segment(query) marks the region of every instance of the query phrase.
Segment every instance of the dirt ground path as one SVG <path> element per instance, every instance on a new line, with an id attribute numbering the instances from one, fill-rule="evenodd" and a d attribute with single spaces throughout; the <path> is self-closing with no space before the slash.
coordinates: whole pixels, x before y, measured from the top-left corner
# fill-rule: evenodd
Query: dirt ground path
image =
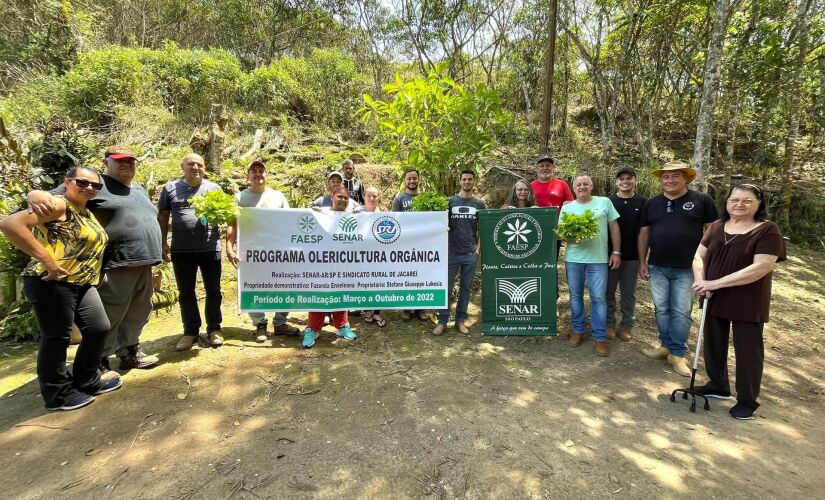
<path id="1" fill-rule="evenodd" d="M 647 285 L 641 285 L 636 336 L 632 342 L 611 341 L 609 358 L 597 358 L 589 340 L 580 348 L 571 348 L 562 334 L 557 338 L 482 337 L 476 324 L 468 335 L 429 336 L 430 323 L 393 321 L 383 330 L 352 318 L 360 339 L 353 343 L 337 341 L 328 326 L 315 349 L 300 350 L 297 337 L 277 337 L 272 343 L 256 344 L 249 337 L 250 325 L 236 313 L 230 273 L 224 277 L 226 345 L 218 349 L 197 349 L 182 354 L 172 351 L 181 328 L 177 310 L 154 317 L 145 335 L 145 348 L 161 356 L 162 364 L 152 370 L 123 373 L 124 387 L 77 412 L 45 413 L 34 379 L 34 346 L 0 346 L 0 489 L 4 498 L 553 498 L 603 497 L 608 498 L 825 498 L 825 476 L 822 472 L 823 429 L 825 290 L 820 255 L 796 248 L 777 274 L 771 323 L 766 327 L 766 367 L 760 408 L 754 421 L 735 421 L 726 413 L 732 402 L 712 402 L 711 411 L 689 412 L 687 401 L 669 402 L 670 391 L 687 383 L 661 362 L 646 359 L 640 351 L 656 339 Z M 565 334 L 569 323 L 563 302 L 559 329 Z M 297 314 L 293 321 L 301 325 L 306 316 Z"/>

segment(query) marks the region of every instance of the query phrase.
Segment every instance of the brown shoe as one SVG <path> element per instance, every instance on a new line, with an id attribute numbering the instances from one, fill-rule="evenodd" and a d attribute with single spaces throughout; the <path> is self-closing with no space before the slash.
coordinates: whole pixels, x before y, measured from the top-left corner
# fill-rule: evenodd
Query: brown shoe
<path id="1" fill-rule="evenodd" d="M 465 322 L 456 322 L 455 325 L 456 330 L 463 334 L 469 334 L 470 332 L 469 330 L 464 323 Z"/>
<path id="2" fill-rule="evenodd" d="M 668 355 L 667 358 L 668 362 L 676 373 L 682 376 L 687 377 L 691 377 L 691 371 L 687 364 L 685 357 L 681 356 Z"/>
<path id="3" fill-rule="evenodd" d="M 606 341 L 594 341 L 595 348 L 595 352 L 598 356 L 603 357 L 607 357 L 609 354 L 608 346 Z"/>
<path id="4" fill-rule="evenodd" d="M 444 325 L 440 323 L 436 325 L 436 326 L 432 331 L 432 335 L 437 336 L 438 336 L 442 335 L 445 329 L 445 325 Z"/>
<path id="5" fill-rule="evenodd" d="M 429 316 L 427 312 L 425 311 L 419 311 L 417 315 L 418 319 L 425 321 L 429 320 Z"/>
<path id="6" fill-rule="evenodd" d="M 274 326 L 273 331 L 274 335 L 286 335 L 295 336 L 299 334 L 300 330 L 295 327 L 285 323 L 286 324 L 276 325 Z"/>
<path id="7" fill-rule="evenodd" d="M 621 340 L 627 342 L 631 340 L 632 338 L 632 330 L 629 328 L 619 328 L 617 332 L 617 337 Z"/>
<path id="8" fill-rule="evenodd" d="M 571 333 L 569 339 L 570 345 L 574 347 L 577 347 L 581 345 L 583 341 L 584 334 L 582 333 Z"/>
<path id="9" fill-rule="evenodd" d="M 175 349 L 177 351 L 185 351 L 191 349 L 193 345 L 197 338 L 197 336 L 191 335 L 183 335 L 176 344 Z"/>
<path id="10" fill-rule="evenodd" d="M 223 345 L 224 341 L 220 330 L 213 330 L 208 333 L 209 342 L 211 346 L 216 347 Z"/>
<path id="11" fill-rule="evenodd" d="M 252 336 L 256 342 L 261 343 L 265 342 L 268 338 L 267 333 L 267 323 L 261 323 L 256 326 L 256 329 Z"/>
<path id="12" fill-rule="evenodd" d="M 403 321 L 409 321 L 411 318 L 411 314 L 410 312 L 405 310 L 401 312 L 401 316 L 400 316 Z"/>
<path id="13" fill-rule="evenodd" d="M 659 348 L 655 348 L 647 349 L 642 351 L 645 356 L 655 359 L 664 359 L 669 356 L 670 352 L 667 348 L 661 347 L 657 347 Z"/>
<path id="14" fill-rule="evenodd" d="M 617 334 L 616 328 L 611 326 L 612 327 L 608 327 L 606 331 L 606 335 L 607 339 L 612 340 L 616 338 Z"/>

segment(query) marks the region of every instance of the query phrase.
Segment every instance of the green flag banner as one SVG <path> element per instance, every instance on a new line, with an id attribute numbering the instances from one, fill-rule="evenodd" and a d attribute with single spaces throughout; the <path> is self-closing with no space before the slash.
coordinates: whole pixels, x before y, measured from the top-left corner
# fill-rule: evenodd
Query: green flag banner
<path id="1" fill-rule="evenodd" d="M 482 210 L 479 217 L 481 241 L 482 297 L 482 335 L 557 335 L 556 308 L 556 238 L 557 208 L 530 208 L 525 209 Z"/>

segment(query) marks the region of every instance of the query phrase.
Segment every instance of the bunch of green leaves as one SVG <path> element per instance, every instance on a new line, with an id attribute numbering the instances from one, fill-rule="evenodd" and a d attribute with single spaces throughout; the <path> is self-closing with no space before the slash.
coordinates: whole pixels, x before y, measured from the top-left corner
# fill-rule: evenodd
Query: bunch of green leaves
<path id="1" fill-rule="evenodd" d="M 220 227 L 226 226 L 236 218 L 239 212 L 238 206 L 233 196 L 217 190 L 215 191 L 210 191 L 204 194 L 196 196 L 187 200 L 194 209 L 195 215 L 204 220 L 210 225 L 214 225 Z"/>
<path id="2" fill-rule="evenodd" d="M 588 209 L 581 214 L 565 213 L 561 214 L 561 220 L 556 231 L 560 238 L 568 241 L 581 242 L 591 239 L 596 236 L 599 230 L 598 222 L 594 213 Z"/>
<path id="3" fill-rule="evenodd" d="M 429 191 L 431 192 L 425 192 L 418 195 L 413 199 L 412 210 L 417 212 L 436 211 L 444 211 L 448 210 L 448 201 L 447 197 L 436 192 Z"/>
<path id="4" fill-rule="evenodd" d="M 391 97 L 388 102 L 373 99 L 368 95 L 362 96 L 367 105 L 357 111 L 366 122 L 374 122 L 377 127 L 376 146 L 401 163 L 402 167 L 417 168 L 426 189 L 439 191 L 443 194 L 454 192 L 454 180 L 463 169 L 479 170 L 483 165 L 482 158 L 492 149 L 497 137 L 509 123 L 511 117 L 503 110 L 501 99 L 495 90 L 481 83 L 472 88 L 465 88 L 446 75 L 447 66 L 441 63 L 425 77 L 405 81 L 397 74 L 394 82 L 383 87 L 384 92 Z"/>

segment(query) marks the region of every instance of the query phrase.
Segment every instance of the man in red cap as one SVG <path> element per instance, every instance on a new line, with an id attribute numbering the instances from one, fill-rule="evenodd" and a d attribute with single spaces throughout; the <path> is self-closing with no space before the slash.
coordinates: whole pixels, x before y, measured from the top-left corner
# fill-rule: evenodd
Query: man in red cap
<path id="1" fill-rule="evenodd" d="M 154 366 L 158 361 L 158 357 L 145 354 L 140 348 L 139 337 L 148 322 L 152 309 L 153 284 L 152 279 L 152 267 L 162 261 L 160 228 L 157 222 L 157 210 L 143 187 L 133 181 L 137 166 L 137 156 L 124 146 L 110 146 L 104 154 L 103 163 L 106 173 L 102 175 L 103 187 L 87 205 L 108 233 L 109 240 L 104 257 L 104 276 L 98 290 L 111 326 L 105 342 L 101 363 L 103 368 L 109 369 L 108 357 L 114 353 L 119 357 L 121 370 L 134 368 L 143 369 Z M 40 215 L 48 214 L 53 208 L 50 192 L 35 191 L 29 194 L 29 205 L 32 211 Z M 66 189 L 62 185 L 51 192 L 55 194 L 62 194 Z"/>
<path id="2" fill-rule="evenodd" d="M 275 208 L 290 209 L 289 203 L 281 192 L 267 187 L 266 166 L 262 160 L 254 160 L 249 164 L 247 172 L 247 180 L 249 184 L 249 188 L 243 190 L 236 195 L 236 201 L 240 207 L 269 208 Z M 236 251 L 237 239 L 237 221 L 233 221 L 226 229 L 226 248 L 227 258 L 236 269 L 239 261 Z M 299 334 L 299 329 L 287 324 L 287 312 L 277 312 L 273 319 L 273 330 L 275 335 L 295 335 Z M 265 313 L 259 312 L 252 312 L 248 315 L 257 328 L 254 335 L 256 342 L 265 342 L 267 338 L 267 321 Z"/>

